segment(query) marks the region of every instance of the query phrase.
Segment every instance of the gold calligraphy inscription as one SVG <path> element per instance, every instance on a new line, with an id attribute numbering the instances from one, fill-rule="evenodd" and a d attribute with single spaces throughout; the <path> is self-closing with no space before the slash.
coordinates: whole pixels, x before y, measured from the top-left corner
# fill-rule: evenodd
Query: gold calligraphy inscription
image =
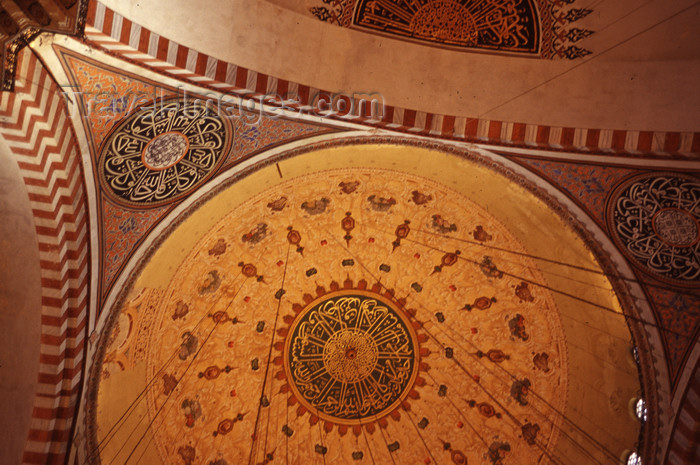
<path id="1" fill-rule="evenodd" d="M 110 197 L 119 202 L 130 205 L 155 206 L 164 204 L 185 195 L 212 175 L 224 157 L 230 145 L 231 133 L 230 126 L 214 107 L 199 100 L 180 100 L 161 101 L 150 107 L 142 107 L 126 118 L 112 130 L 102 147 L 99 165 L 101 183 Z"/>
<path id="2" fill-rule="evenodd" d="M 682 176 L 669 173 L 668 175 L 643 176 L 624 182 L 616 189 L 608 203 L 608 222 L 614 234 L 613 237 L 626 255 L 647 271 L 678 284 L 696 286 L 700 281 L 700 263 L 697 258 L 700 254 L 700 181 L 692 176 Z"/>
<path id="3" fill-rule="evenodd" d="M 399 2 L 391 0 L 359 0 L 353 15 L 353 26 L 379 33 L 396 35 L 411 39 L 460 47 L 499 50 L 511 52 L 538 53 L 540 28 L 537 8 L 532 0 L 491 0 L 473 1 L 443 0 L 415 0 Z"/>
<path id="4" fill-rule="evenodd" d="M 356 424 L 358 420 L 369 417 L 373 419 L 388 414 L 404 400 L 415 380 L 419 365 L 416 335 L 405 314 L 380 295 L 358 290 L 347 290 L 328 294 L 308 305 L 293 322 L 285 346 L 285 366 L 292 389 L 302 405 L 325 420 L 343 424 Z"/>

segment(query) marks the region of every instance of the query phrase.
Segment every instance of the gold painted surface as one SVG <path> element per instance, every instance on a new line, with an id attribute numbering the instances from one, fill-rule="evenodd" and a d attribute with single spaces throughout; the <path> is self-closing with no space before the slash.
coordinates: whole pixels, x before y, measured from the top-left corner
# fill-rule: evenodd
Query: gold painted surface
<path id="1" fill-rule="evenodd" d="M 148 418 L 153 419 L 153 441 L 144 441 L 134 452 L 160 456 L 163 463 L 249 463 L 296 463 L 319 462 L 358 463 L 354 457 L 373 458 L 376 463 L 457 463 L 464 456 L 472 463 L 490 463 L 501 451 L 505 464 L 547 463 L 542 450 L 592 464 L 579 433 L 558 414 L 601 434 L 595 438 L 609 450 L 634 440 L 638 427 L 618 407 L 637 391 L 636 370 L 626 355 L 630 346 L 617 301 L 604 276 L 527 258 L 527 253 L 597 269 L 589 250 L 537 199 L 493 172 L 463 159 L 415 148 L 366 146 L 324 150 L 280 162 L 282 180 L 273 166 L 238 182 L 202 206 L 168 238 L 138 279 L 136 288 L 146 287 L 156 302 L 136 318 L 135 327 L 148 329 L 135 339 L 148 346 L 147 369 L 138 376 L 141 386 L 154 379 L 148 394 Z M 284 342 L 295 317 L 294 306 L 347 281 L 355 288 L 364 279 L 370 287 L 379 280 L 381 293 L 393 288 L 395 299 L 405 298 L 405 308 L 414 310 L 425 364 L 398 415 L 358 422 L 358 428 L 322 419 L 293 398 L 284 367 Z M 119 410 L 114 384 L 104 383 L 100 390 L 100 409 L 113 412 L 98 419 L 98 438 L 105 434 Z M 545 285 L 615 309 L 611 312 L 596 312 L 575 299 L 547 291 Z M 136 352 L 120 348 L 107 357 L 127 359 L 125 371 Z M 410 232 L 395 248 L 398 227 L 408 220 Z M 107 448 L 102 460 L 109 464 L 114 449 Z M 605 461 L 610 454 L 593 451 L 594 458 Z M 107 372 L 121 369 L 107 364 Z M 353 228 L 342 221 L 353 218 Z"/>
<path id="2" fill-rule="evenodd" d="M 515 379 L 531 386 L 560 411 L 565 408 L 566 367 L 563 334 L 552 297 L 540 288 L 518 295 L 514 289 L 523 284 L 502 273 L 514 272 L 534 282 L 544 280 L 527 258 L 504 262 L 498 252 L 485 254 L 482 241 L 510 250 L 524 251 L 510 233 L 484 210 L 449 189 L 419 177 L 385 170 L 345 169 L 294 179 L 276 186 L 230 212 L 194 248 L 180 266 L 157 308 L 147 344 L 147 377 L 156 381 L 148 392 L 149 418 L 158 418 L 154 425 L 154 442 L 165 464 L 182 460 L 178 451 L 191 443 L 205 464 L 216 458 L 214 451 L 229 463 L 244 463 L 252 449 L 258 464 L 268 452 L 290 453 L 290 463 L 304 463 L 310 457 L 299 448 L 321 428 L 329 460 L 352 463 L 352 451 L 370 452 L 357 438 L 328 423 L 314 425 L 316 411 L 306 413 L 289 403 L 290 393 L 280 391 L 286 380 L 276 344 L 284 340 L 279 331 L 293 314 L 292 304 L 304 301 L 304 294 L 315 294 L 318 286 L 330 287 L 333 282 L 382 282 L 382 291 L 390 289 L 416 313 L 412 320 L 424 330 L 425 371 L 403 410 L 383 425 L 387 431 L 368 433 L 377 441 L 384 434 L 401 445 L 393 454 L 395 461 L 450 452 L 443 449 L 440 440 L 448 441 L 473 461 L 478 461 L 494 443 L 508 443 L 510 453 L 524 463 L 536 463 L 542 451 L 517 438 L 522 426 L 529 422 L 538 427 L 537 441 L 551 448 L 556 429 L 531 409 L 526 393 L 513 396 L 513 380 L 496 366 L 504 366 Z M 459 253 L 441 235 L 482 231 L 481 242 L 461 244 Z M 410 233 L 396 245 L 396 228 L 409 220 Z M 428 424 L 419 434 L 431 443 L 427 450 L 416 435 L 416 427 L 426 417 Z M 533 363 L 533 354 L 545 354 L 546 363 L 538 370 Z M 388 448 L 375 448 L 371 452 L 389 462 Z M 301 235 L 296 244 L 289 244 L 290 227 Z M 354 219 L 355 227 L 343 229 L 341 221 L 349 216 Z M 289 438 L 280 430 L 284 424 L 296 432 Z M 364 429 L 381 417 L 363 419 Z M 267 439 L 251 441 L 253 431 Z M 279 302 L 275 295 L 282 287 L 286 291 Z M 267 400 L 258 408 L 262 394 Z M 222 435 L 236 440 L 222 441 Z M 477 433 L 465 434 L 472 427 Z"/>

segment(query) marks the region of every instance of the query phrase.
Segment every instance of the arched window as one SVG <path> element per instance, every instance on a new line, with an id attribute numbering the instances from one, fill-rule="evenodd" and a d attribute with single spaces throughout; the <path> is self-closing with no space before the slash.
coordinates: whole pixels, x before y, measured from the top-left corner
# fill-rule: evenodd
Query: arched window
<path id="1" fill-rule="evenodd" d="M 635 412 L 636 416 L 640 421 L 645 422 L 647 419 L 647 409 L 646 404 L 644 400 L 640 398 L 636 401 L 635 408 Z"/>
<path id="2" fill-rule="evenodd" d="M 640 456 L 635 452 L 632 452 L 628 455 L 626 465 L 642 465 L 642 461 Z"/>

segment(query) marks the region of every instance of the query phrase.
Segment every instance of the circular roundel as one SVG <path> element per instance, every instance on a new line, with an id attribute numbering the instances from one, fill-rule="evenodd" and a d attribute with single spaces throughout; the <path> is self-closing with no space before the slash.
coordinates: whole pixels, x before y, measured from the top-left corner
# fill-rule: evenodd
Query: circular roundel
<path id="1" fill-rule="evenodd" d="M 668 173 L 638 176 L 621 183 L 613 192 L 608 202 L 608 223 L 614 239 L 625 255 L 632 260 L 635 265 L 661 279 L 678 284 L 696 286 L 700 281 L 700 197 L 700 180 L 691 176 Z"/>
<path id="2" fill-rule="evenodd" d="M 100 182 L 111 199 L 123 204 L 134 206 L 158 206 L 172 201 L 186 195 L 211 176 L 222 162 L 230 147 L 232 136 L 232 130 L 225 116 L 220 114 L 214 105 L 198 100 L 173 99 L 155 103 L 149 107 L 141 107 L 115 126 L 102 145 L 99 161 Z"/>
<path id="3" fill-rule="evenodd" d="M 357 421 L 369 417 L 376 419 L 390 413 L 408 394 L 415 380 L 419 364 L 419 349 L 415 333 L 406 314 L 391 301 L 378 294 L 366 291 L 351 289 L 333 292 L 311 302 L 292 322 L 285 344 L 284 364 L 290 386 L 300 403 L 326 421 L 341 424 L 357 424 Z"/>
<path id="4" fill-rule="evenodd" d="M 189 138 L 180 132 L 168 132 L 155 137 L 147 144 L 142 153 L 142 162 L 148 169 L 154 171 L 166 169 L 174 165 L 184 157 L 189 148 Z"/>

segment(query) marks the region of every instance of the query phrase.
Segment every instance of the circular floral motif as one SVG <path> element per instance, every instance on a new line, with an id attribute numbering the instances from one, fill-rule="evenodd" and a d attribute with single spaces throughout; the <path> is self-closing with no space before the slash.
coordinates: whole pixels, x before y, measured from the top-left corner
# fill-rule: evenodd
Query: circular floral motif
<path id="1" fill-rule="evenodd" d="M 682 210 L 672 208 L 658 211 L 653 218 L 653 227 L 659 237 L 669 245 L 679 247 L 686 247 L 696 243 L 699 237 L 698 224 L 692 215 Z"/>
<path id="2" fill-rule="evenodd" d="M 177 132 L 170 132 L 160 135 L 151 140 L 143 151 L 142 160 L 145 166 L 151 170 L 160 170 L 168 168 L 180 161 L 186 153 L 189 147 L 189 140 L 184 134 Z"/>
<path id="3" fill-rule="evenodd" d="M 379 417 L 389 413 L 407 394 L 417 374 L 418 356 L 415 333 L 405 315 L 390 302 L 379 295 L 358 290 L 343 290 L 326 295 L 309 304 L 292 323 L 285 345 L 285 369 L 292 388 L 301 403 L 324 419 L 338 423 L 356 423 L 359 419 Z"/>
<path id="4" fill-rule="evenodd" d="M 477 26 L 468 9 L 461 4 L 453 0 L 439 0 L 425 4 L 415 15 L 411 21 L 410 28 L 414 35 L 419 37 L 438 40 L 449 43 L 455 43 L 463 45 L 475 45 L 478 38 Z"/>
<path id="5" fill-rule="evenodd" d="M 700 217 L 700 181 L 695 178 L 672 174 L 657 176 L 642 176 L 627 181 L 617 188 L 608 204 L 608 221 L 615 240 L 625 254 L 644 270 L 664 279 L 678 284 L 695 285 L 700 281 L 700 228 L 698 224 Z"/>
<path id="6" fill-rule="evenodd" d="M 364 331 L 351 328 L 346 328 L 335 332 L 326 343 L 323 350 L 323 364 L 328 373 L 339 383 L 355 383 L 364 380 L 376 367 L 378 359 L 378 351 L 376 343 L 369 334 Z"/>
<path id="7" fill-rule="evenodd" d="M 113 129 L 102 146 L 99 167 L 101 183 L 110 197 L 120 203 L 134 206 L 158 206 L 184 196 L 210 177 L 222 161 L 231 143 L 231 130 L 226 118 L 218 113 L 214 106 L 198 100 L 167 100 L 149 107 L 142 107 L 127 117 Z"/>

